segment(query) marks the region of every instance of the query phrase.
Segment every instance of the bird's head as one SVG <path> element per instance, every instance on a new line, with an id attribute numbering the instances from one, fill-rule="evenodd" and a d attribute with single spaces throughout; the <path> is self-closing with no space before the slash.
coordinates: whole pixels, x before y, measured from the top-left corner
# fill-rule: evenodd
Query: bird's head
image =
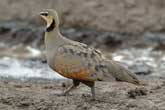
<path id="1" fill-rule="evenodd" d="M 57 28 L 59 27 L 59 20 L 58 15 L 56 11 L 52 9 L 47 9 L 46 11 L 40 12 L 40 16 L 45 20 L 47 24 L 46 31 L 50 32 L 51 31 L 52 31 Z"/>

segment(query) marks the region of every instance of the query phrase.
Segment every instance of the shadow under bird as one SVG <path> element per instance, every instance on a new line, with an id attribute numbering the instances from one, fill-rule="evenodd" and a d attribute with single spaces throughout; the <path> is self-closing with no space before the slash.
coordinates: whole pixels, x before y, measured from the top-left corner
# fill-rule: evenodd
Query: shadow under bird
<path id="1" fill-rule="evenodd" d="M 45 34 L 45 41 L 46 53 L 47 61 L 50 67 L 61 75 L 67 78 L 69 78 L 73 80 L 73 85 L 66 90 L 63 94 L 65 95 L 69 93 L 69 92 L 77 87 L 80 83 L 80 82 L 83 83 L 91 88 L 92 98 L 95 99 L 95 89 L 94 84 L 95 86 L 95 81 L 111 81 L 115 80 L 118 81 L 122 81 L 132 83 L 140 86 L 140 82 L 135 74 L 123 66 L 118 62 L 106 58 L 104 54 L 97 50 L 88 46 L 85 44 L 68 39 L 61 34 L 59 30 L 59 20 L 58 15 L 56 11 L 52 9 L 47 9 L 46 11 L 42 12 L 40 12 L 41 17 L 45 20 L 47 24 Z"/>

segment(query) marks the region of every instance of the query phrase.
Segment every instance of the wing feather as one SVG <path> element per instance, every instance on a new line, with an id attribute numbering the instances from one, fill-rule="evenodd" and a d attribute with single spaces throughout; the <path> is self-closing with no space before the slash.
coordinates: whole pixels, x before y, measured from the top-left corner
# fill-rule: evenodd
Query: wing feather
<path id="1" fill-rule="evenodd" d="M 107 79 L 110 80 L 114 80 L 113 76 L 111 76 L 108 72 L 108 68 L 103 63 L 105 59 L 105 58 L 100 52 L 93 48 L 91 48 L 85 45 L 86 44 L 81 45 L 83 44 L 79 45 L 66 45 L 59 47 L 55 57 L 55 62 L 54 64 L 57 72 L 58 72 L 62 75 L 69 78 L 83 80 L 88 80 L 92 81 L 101 80 L 106 80 L 105 75 L 109 75 Z"/>

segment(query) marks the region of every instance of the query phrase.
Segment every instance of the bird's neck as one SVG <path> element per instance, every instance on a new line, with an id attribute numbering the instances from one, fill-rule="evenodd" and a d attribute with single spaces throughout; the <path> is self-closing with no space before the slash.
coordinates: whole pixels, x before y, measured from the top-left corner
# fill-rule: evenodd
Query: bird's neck
<path id="1" fill-rule="evenodd" d="M 45 43 L 46 51 L 47 55 L 46 53 L 47 56 L 46 56 L 49 63 L 51 64 L 53 58 L 56 53 L 58 48 L 62 45 L 65 44 L 65 39 L 61 34 L 59 31 L 59 30 L 56 29 L 50 32 L 45 32 Z"/>
<path id="2" fill-rule="evenodd" d="M 64 37 L 63 36 L 60 32 L 58 28 L 54 29 L 54 30 L 49 32 L 45 32 L 45 45 L 49 45 L 53 46 L 51 45 L 55 46 L 59 46 L 65 43 L 66 44 L 71 42 L 72 41 Z"/>
<path id="3" fill-rule="evenodd" d="M 47 32 L 46 30 L 45 35 L 45 41 L 46 49 L 52 50 L 53 49 L 57 47 L 63 43 L 63 37 L 60 32 L 59 29 L 54 29 L 53 31 Z"/>

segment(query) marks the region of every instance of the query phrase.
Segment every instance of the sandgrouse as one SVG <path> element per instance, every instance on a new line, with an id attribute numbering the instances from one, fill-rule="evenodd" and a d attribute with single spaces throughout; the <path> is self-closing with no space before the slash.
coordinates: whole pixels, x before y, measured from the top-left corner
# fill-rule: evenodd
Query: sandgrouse
<path id="1" fill-rule="evenodd" d="M 80 83 L 80 82 L 83 83 L 91 88 L 92 97 L 95 98 L 95 89 L 94 87 L 95 81 L 110 81 L 114 80 L 119 81 L 123 81 L 135 84 L 140 84 L 140 82 L 135 74 L 134 74 L 126 68 L 124 67 L 119 63 L 115 61 L 107 59 L 104 55 L 104 54 L 97 50 L 88 46 L 85 44 L 67 39 L 62 35 L 61 34 L 59 30 L 59 20 L 58 15 L 56 11 L 52 9 L 49 9 L 44 12 L 40 12 L 41 17 L 46 21 L 47 25 L 45 33 L 45 41 L 46 53 L 47 61 L 50 67 L 61 75 L 67 78 L 69 78 L 73 80 L 73 85 L 67 89 L 63 94 L 67 94 L 72 90 L 77 87 Z"/>

